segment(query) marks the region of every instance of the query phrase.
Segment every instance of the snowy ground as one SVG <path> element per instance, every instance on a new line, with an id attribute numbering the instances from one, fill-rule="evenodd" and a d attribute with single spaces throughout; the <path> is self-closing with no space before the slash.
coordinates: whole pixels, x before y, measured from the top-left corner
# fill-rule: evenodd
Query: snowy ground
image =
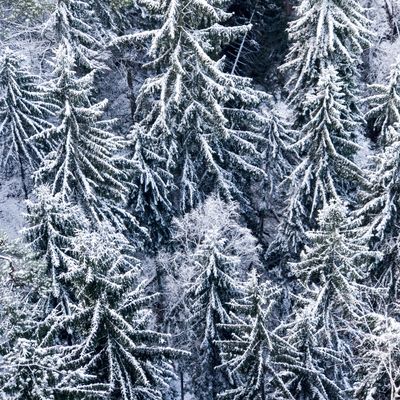
<path id="1" fill-rule="evenodd" d="M 24 203 L 23 196 L 20 186 L 16 179 L 10 180 L 2 180 L 0 187 L 0 231 L 5 233 L 12 239 L 17 238 L 24 224 L 24 214 L 26 210 Z"/>

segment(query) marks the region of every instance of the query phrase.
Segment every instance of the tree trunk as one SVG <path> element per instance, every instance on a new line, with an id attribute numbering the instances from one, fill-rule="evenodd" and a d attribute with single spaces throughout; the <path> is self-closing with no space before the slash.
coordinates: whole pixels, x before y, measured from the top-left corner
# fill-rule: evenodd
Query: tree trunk
<path id="1" fill-rule="evenodd" d="M 128 97 L 130 104 L 130 109 L 132 122 L 134 122 L 134 118 L 136 110 L 136 99 L 134 94 L 133 81 L 133 70 L 131 66 L 127 65 L 126 65 L 128 90 L 129 89 Z"/>
<path id="2" fill-rule="evenodd" d="M 184 400 L 184 374 L 182 368 L 180 371 L 180 388 L 181 396 L 181 400 Z"/>
<path id="3" fill-rule="evenodd" d="M 283 0 L 283 8 L 286 15 L 289 18 L 293 15 L 294 9 L 293 5 L 291 0 Z"/>
<path id="4" fill-rule="evenodd" d="M 28 192 L 26 184 L 26 178 L 25 171 L 24 171 L 22 159 L 20 154 L 18 154 L 18 161 L 20 169 L 21 182 L 25 200 L 29 199 L 28 198 Z"/>
<path id="5" fill-rule="evenodd" d="M 262 377 L 261 392 L 261 400 L 266 400 L 265 386 L 264 383 L 264 376 Z"/>
<path id="6" fill-rule="evenodd" d="M 164 286 L 164 271 L 162 267 L 156 262 L 156 289 L 159 295 L 157 297 L 155 314 L 156 316 L 156 322 L 161 329 L 165 330 L 166 327 L 164 311 L 165 307 Z"/>

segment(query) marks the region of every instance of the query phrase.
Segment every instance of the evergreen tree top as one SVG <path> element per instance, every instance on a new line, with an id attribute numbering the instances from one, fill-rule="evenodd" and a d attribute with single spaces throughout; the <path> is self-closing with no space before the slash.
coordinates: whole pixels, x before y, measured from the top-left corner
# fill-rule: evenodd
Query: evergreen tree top
<path id="1" fill-rule="evenodd" d="M 54 64 L 54 76 L 52 93 L 55 102 L 59 104 L 58 119 L 58 125 L 42 132 L 35 137 L 37 141 L 46 141 L 51 144 L 52 151 L 48 153 L 36 175 L 37 182 L 50 184 L 53 195 L 59 192 L 64 201 L 79 205 L 90 220 L 95 223 L 99 223 L 103 220 L 108 220 L 123 230 L 124 223 L 137 227 L 137 221 L 123 208 L 129 189 L 125 183 L 127 179 L 127 173 L 119 167 L 124 161 L 116 155 L 125 146 L 122 138 L 113 134 L 111 130 L 115 120 L 101 120 L 107 104 L 106 100 L 96 103 L 92 103 L 90 97 L 93 87 L 94 71 L 78 78 L 74 68 L 75 62 L 69 43 L 64 43 L 56 50 Z"/>
<path id="2" fill-rule="evenodd" d="M 293 80 L 298 88 L 309 79 L 317 79 L 320 72 L 330 62 L 342 68 L 344 63 L 352 65 L 358 62 L 364 47 L 370 45 L 369 38 L 371 34 L 368 29 L 369 21 L 365 15 L 365 11 L 358 0 L 302 0 L 297 9 L 298 19 L 290 23 L 289 30 L 289 40 L 293 43 L 287 58 L 284 68 L 294 68 Z"/>
<path id="3" fill-rule="evenodd" d="M 53 11 L 43 27 L 43 34 L 49 33 L 50 39 L 56 47 L 62 43 L 68 43 L 72 50 L 77 66 L 94 71 L 104 68 L 104 66 L 99 59 L 99 51 L 103 47 L 96 37 L 96 32 L 93 32 L 93 28 L 90 23 L 94 18 L 93 13 L 88 2 L 83 0 L 57 0 Z"/>
<path id="4" fill-rule="evenodd" d="M 254 109 L 266 95 L 251 88 L 249 79 L 233 75 L 224 71 L 224 60 L 220 56 L 222 46 L 238 35 L 246 33 L 249 26 L 231 27 L 222 24 L 230 14 L 223 11 L 219 2 L 205 1 L 174 1 L 168 2 L 146 2 L 145 6 L 154 14 L 158 15 L 160 22 L 158 29 L 126 35 L 114 40 L 114 44 L 132 43 L 146 39 L 150 41 L 148 52 L 150 59 L 146 66 L 152 68 L 153 75 L 145 80 L 137 97 L 137 102 L 135 131 L 144 132 L 155 141 L 148 151 L 151 155 L 158 154 L 158 160 L 150 156 L 146 163 L 155 171 L 154 176 L 162 171 L 164 179 L 152 187 L 146 197 L 150 199 L 148 206 L 154 209 L 157 204 L 171 214 L 164 193 L 177 201 L 176 210 L 181 213 L 190 209 L 203 201 L 205 197 L 215 189 L 229 199 L 234 195 L 242 195 L 235 182 L 241 173 L 249 173 L 253 176 L 262 176 L 263 172 L 258 164 L 260 159 L 259 145 L 263 140 L 260 128 L 265 121 Z M 138 173 L 139 187 L 143 181 L 143 170 Z"/>
<path id="5" fill-rule="evenodd" d="M 399 91 L 400 81 L 400 58 L 391 66 L 389 75 L 386 84 L 374 84 L 370 86 L 374 94 L 366 98 L 366 102 L 370 105 L 370 109 L 365 116 L 366 120 L 373 119 L 374 127 L 379 130 L 380 143 L 384 145 L 392 143 L 388 136 L 390 127 L 391 127 L 400 122 L 400 95 Z"/>
<path id="6" fill-rule="evenodd" d="M 298 113 L 296 117 L 297 124 L 301 127 L 308 118 L 307 110 L 303 106 L 304 98 L 315 86 L 325 70 L 330 65 L 334 66 L 344 83 L 344 93 L 346 97 L 346 103 L 356 117 L 360 117 L 360 112 L 356 103 L 356 80 L 358 76 L 358 66 L 361 62 L 361 54 L 370 44 L 369 20 L 365 17 L 365 11 L 359 0 L 302 0 L 297 8 L 298 18 L 289 24 L 288 33 L 291 46 L 282 69 L 289 72 L 288 81 L 288 86 L 290 90 L 289 98 Z"/>
<path id="7" fill-rule="evenodd" d="M 162 390 L 168 388 L 168 381 L 174 374 L 169 360 L 188 354 L 169 347 L 167 341 L 169 336 L 152 329 L 152 315 L 149 305 L 156 295 L 146 295 L 144 291 L 144 283 L 137 283 L 139 264 L 133 254 L 134 250 L 124 236 L 115 232 L 113 228 L 105 224 L 95 232 L 81 232 L 75 237 L 73 251 L 76 255 L 77 263 L 71 265 L 65 277 L 75 287 L 78 301 L 74 308 L 74 313 L 65 322 L 72 330 L 76 329 L 76 336 L 80 338 L 75 346 L 67 347 L 64 362 L 69 371 L 60 385 L 63 392 L 74 394 L 84 393 L 88 396 L 116 396 L 125 400 L 132 400 L 138 397 L 158 399 L 162 399 Z"/>
<path id="8" fill-rule="evenodd" d="M 318 299 L 318 308 L 322 307 L 323 312 L 333 309 L 343 308 L 356 317 L 361 315 L 363 306 L 362 293 L 373 291 L 364 285 L 366 275 L 370 269 L 371 261 L 380 254 L 370 251 L 363 240 L 357 237 L 355 230 L 350 228 L 347 209 L 337 200 L 332 200 L 320 211 L 318 219 L 319 229 L 306 233 L 312 244 L 306 247 L 299 262 L 291 264 L 294 272 L 309 291 L 314 292 Z"/>
<path id="9" fill-rule="evenodd" d="M 221 398 L 226 399 L 264 400 L 268 398 L 275 399 L 286 398 L 292 400 L 294 399 L 284 382 L 280 369 L 280 364 L 293 357 L 295 353 L 294 348 L 274 331 L 274 314 L 280 290 L 269 282 L 261 282 L 260 277 L 254 269 L 249 274 L 248 279 L 244 285 L 242 298 L 232 301 L 232 322 L 219 325 L 230 334 L 227 339 L 216 341 L 221 348 L 223 361 L 220 368 L 226 368 L 234 381 L 238 382 L 236 389 L 228 389 L 221 393 Z"/>
<path id="10" fill-rule="evenodd" d="M 3 52 L 0 59 L 0 143 L 2 154 L 1 164 L 4 168 L 17 163 L 27 164 L 31 170 L 36 167 L 42 158 L 42 154 L 39 148 L 30 140 L 32 136 L 39 134 L 45 129 L 52 126 L 48 119 L 55 113 L 56 108 L 48 98 L 47 91 L 39 83 L 38 77 L 31 73 L 26 66 L 24 58 L 10 48 L 6 48 Z"/>

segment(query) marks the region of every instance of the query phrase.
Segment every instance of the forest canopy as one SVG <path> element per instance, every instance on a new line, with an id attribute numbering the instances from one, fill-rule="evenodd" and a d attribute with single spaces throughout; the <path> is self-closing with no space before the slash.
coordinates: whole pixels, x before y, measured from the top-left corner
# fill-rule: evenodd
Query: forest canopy
<path id="1" fill-rule="evenodd" d="M 394 400 L 400 397 L 400 323 L 399 304 L 400 216 L 400 0 L 19 0 L 0 0 L 0 400 Z"/>

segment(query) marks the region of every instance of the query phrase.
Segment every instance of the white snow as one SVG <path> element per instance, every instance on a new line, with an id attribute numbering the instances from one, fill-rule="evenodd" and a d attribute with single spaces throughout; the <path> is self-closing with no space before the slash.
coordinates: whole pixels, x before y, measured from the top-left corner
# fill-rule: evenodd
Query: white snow
<path id="1" fill-rule="evenodd" d="M 0 231 L 6 233 L 10 239 L 14 239 L 20 236 L 20 231 L 24 225 L 24 214 L 26 210 L 23 194 L 17 177 L 12 179 L 0 181 Z"/>

